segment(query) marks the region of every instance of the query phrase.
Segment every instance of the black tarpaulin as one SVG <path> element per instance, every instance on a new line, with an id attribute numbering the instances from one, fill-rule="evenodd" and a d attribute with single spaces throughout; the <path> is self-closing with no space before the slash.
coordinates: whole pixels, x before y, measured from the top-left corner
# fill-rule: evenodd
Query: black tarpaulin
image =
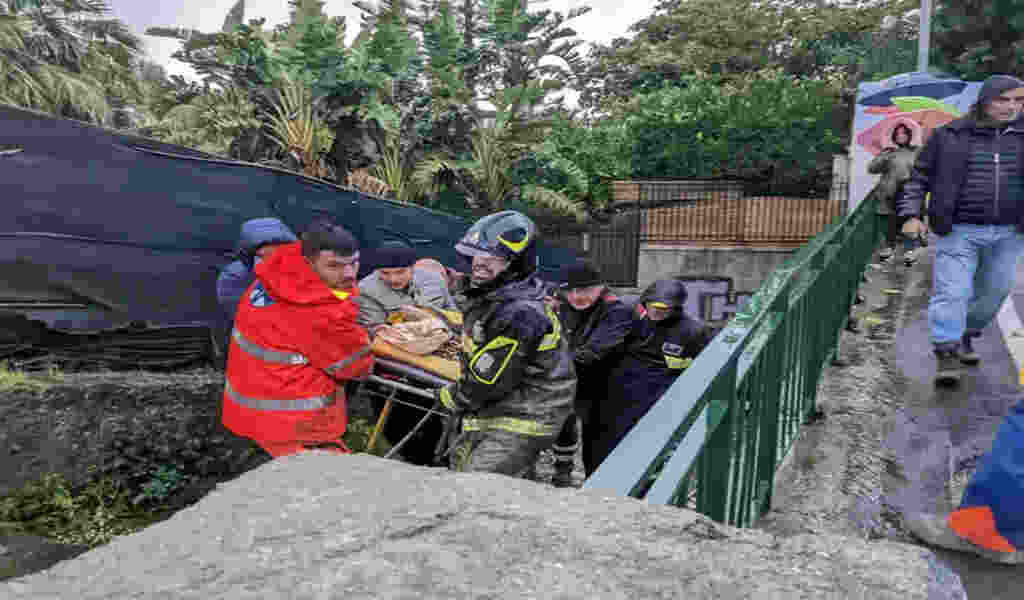
<path id="1" fill-rule="evenodd" d="M 454 244 L 470 224 L 463 219 L 416 206 L 396 203 L 278 169 L 221 159 L 193 150 L 0 104 L 0 311 L 27 313 L 62 331 L 94 332 L 136 321 L 152 326 L 215 325 L 222 319 L 214 293 L 218 270 L 230 260 L 244 220 L 276 215 L 297 233 L 318 217 L 329 216 L 352 231 L 366 249 L 390 240 L 405 240 L 421 254 L 455 265 Z M 541 277 L 556 279 L 560 266 L 575 259 L 570 250 L 552 247 L 541 249 Z M 375 267 L 369 260 L 362 271 Z M 67 307 L 80 306 L 89 310 L 72 310 Z"/>

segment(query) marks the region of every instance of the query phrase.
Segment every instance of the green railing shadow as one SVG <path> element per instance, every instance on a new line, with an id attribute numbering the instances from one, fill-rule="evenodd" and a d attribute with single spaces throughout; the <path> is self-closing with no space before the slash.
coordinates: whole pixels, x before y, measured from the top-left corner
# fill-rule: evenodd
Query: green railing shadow
<path id="1" fill-rule="evenodd" d="M 714 339 L 584 483 L 582 488 L 645 499 L 651 503 L 691 507 L 722 523 L 749 527 L 770 505 L 775 472 L 809 414 L 814 410 L 817 386 L 823 370 L 834 355 L 865 268 L 879 239 L 873 202 L 866 200 L 847 216 L 835 220 L 769 276 L 744 309 Z"/>

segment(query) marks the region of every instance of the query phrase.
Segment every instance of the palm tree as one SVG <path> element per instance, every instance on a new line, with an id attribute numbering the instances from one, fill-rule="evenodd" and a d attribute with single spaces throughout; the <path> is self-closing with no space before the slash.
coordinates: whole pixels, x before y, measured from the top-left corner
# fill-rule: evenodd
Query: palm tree
<path id="1" fill-rule="evenodd" d="M 477 210 L 497 211 L 505 208 L 507 202 L 517 199 L 566 215 L 571 215 L 581 222 L 586 220 L 587 214 L 583 203 L 571 199 L 567 193 L 571 190 L 558 190 L 536 185 L 520 185 L 513 176 L 512 167 L 528 149 L 542 145 L 538 133 L 544 131 L 546 123 L 542 121 L 527 122 L 511 119 L 500 105 L 495 123 L 486 126 L 479 124 L 471 135 L 472 154 L 469 160 L 455 160 L 437 155 L 423 159 L 414 170 L 411 182 L 422 190 L 436 189 L 440 181 L 448 181 L 463 191 L 470 208 Z M 586 178 L 572 177 L 576 188 L 582 183 L 583 189 L 571 191 L 586 193 Z M 565 166 L 571 166 L 570 175 L 580 171 L 564 159 L 559 159 Z"/>
<path id="2" fill-rule="evenodd" d="M 173 106 L 151 124 L 138 130 L 141 134 L 150 135 L 169 143 L 190 147 L 212 154 L 228 156 L 231 145 L 245 133 L 262 128 L 262 123 L 258 117 L 258 109 L 247 91 L 235 86 L 220 88 L 207 86 L 186 101 Z M 175 93 L 174 89 L 166 91 L 169 96 Z"/>
<path id="3" fill-rule="evenodd" d="M 273 112 L 268 115 L 270 136 L 293 164 L 287 165 L 312 177 L 328 179 L 334 175 L 324 159 L 334 140 L 334 134 L 318 115 L 314 100 L 309 89 L 300 82 L 286 75 L 281 78 L 280 88 L 276 90 L 276 99 L 272 106 Z"/>
<path id="4" fill-rule="evenodd" d="M 139 90 L 133 70 L 141 43 L 119 20 L 106 18 L 108 7 L 102 0 L 0 0 L 0 101 L 41 110 L 55 114 L 100 122 L 109 122 L 113 105 L 137 98 Z"/>

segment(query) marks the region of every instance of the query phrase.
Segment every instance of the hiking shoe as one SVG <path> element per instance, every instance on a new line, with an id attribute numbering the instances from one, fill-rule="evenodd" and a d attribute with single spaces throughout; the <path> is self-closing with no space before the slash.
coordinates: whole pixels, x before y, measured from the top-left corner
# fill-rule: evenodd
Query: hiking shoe
<path id="1" fill-rule="evenodd" d="M 969 334 L 965 333 L 961 340 L 961 345 L 958 353 L 960 362 L 966 365 L 977 365 L 980 361 L 980 357 L 973 348 L 973 338 L 978 337 L 978 334 Z"/>
<path id="2" fill-rule="evenodd" d="M 907 530 L 918 539 L 930 545 L 957 551 L 978 555 L 990 561 L 1002 564 L 1024 564 L 1024 552 L 1020 551 L 1010 552 L 1002 552 L 978 546 L 956 534 L 948 523 L 947 516 L 932 515 L 923 513 L 911 513 L 904 516 L 904 524 Z"/>
<path id="3" fill-rule="evenodd" d="M 888 261 L 894 256 L 895 252 L 894 247 L 886 247 L 879 251 L 878 260 L 883 263 Z"/>
<path id="4" fill-rule="evenodd" d="M 918 261 L 917 254 L 916 250 L 908 250 L 904 252 L 903 259 L 906 267 L 912 267 Z"/>
<path id="5" fill-rule="evenodd" d="M 961 363 L 957 352 L 953 350 L 934 350 L 937 362 L 935 381 L 937 385 L 952 386 L 959 384 L 961 375 L 960 371 Z"/>

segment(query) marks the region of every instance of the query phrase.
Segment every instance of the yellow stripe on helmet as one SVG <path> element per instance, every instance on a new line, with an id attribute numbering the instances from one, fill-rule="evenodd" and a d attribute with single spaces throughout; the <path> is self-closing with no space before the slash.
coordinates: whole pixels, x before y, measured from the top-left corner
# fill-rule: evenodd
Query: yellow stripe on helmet
<path id="1" fill-rule="evenodd" d="M 505 239 L 499 236 L 497 240 L 514 252 L 519 253 L 525 248 L 528 243 L 530 239 L 528 235 L 520 242 L 512 242 Z"/>

